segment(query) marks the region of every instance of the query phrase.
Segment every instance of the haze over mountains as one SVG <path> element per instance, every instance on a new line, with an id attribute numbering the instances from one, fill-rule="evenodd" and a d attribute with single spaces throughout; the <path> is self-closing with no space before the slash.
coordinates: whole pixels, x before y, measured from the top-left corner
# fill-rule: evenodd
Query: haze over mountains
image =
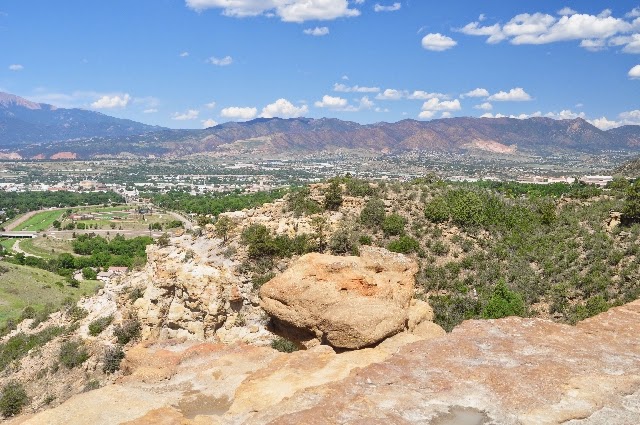
<path id="1" fill-rule="evenodd" d="M 428 121 L 405 120 L 394 123 L 379 123 L 366 125 L 330 118 L 255 119 L 247 122 L 230 122 L 202 130 L 172 130 L 111 117 L 97 112 L 79 109 L 64 109 L 49 105 L 35 103 L 13 95 L 0 92 L 0 158 L 25 159 L 33 158 L 42 159 L 110 157 L 117 156 L 172 157 L 211 152 L 250 153 L 307 153 L 330 150 L 345 149 L 379 152 L 398 152 L 415 150 L 451 152 L 470 150 L 479 150 L 500 154 L 527 153 L 580 152 L 596 153 L 609 150 L 640 151 L 640 126 L 625 126 L 605 131 L 601 130 L 582 119 L 561 120 L 539 117 L 525 119 L 461 117 Z"/>

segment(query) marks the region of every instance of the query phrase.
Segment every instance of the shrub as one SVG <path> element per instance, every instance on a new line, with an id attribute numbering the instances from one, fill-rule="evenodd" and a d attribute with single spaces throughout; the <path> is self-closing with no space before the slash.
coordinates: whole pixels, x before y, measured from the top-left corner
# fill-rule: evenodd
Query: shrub
<path id="1" fill-rule="evenodd" d="M 134 287 L 129 293 L 129 301 L 134 302 L 138 299 L 143 297 L 144 293 L 143 289 L 139 287 Z"/>
<path id="2" fill-rule="evenodd" d="M 166 233 L 165 233 L 159 237 L 156 242 L 157 245 L 161 247 L 167 247 L 169 244 L 170 238 L 169 240 L 169 235 Z"/>
<path id="3" fill-rule="evenodd" d="M 116 336 L 119 344 L 125 345 L 140 336 L 141 326 L 137 319 L 134 319 L 125 321 L 122 325 L 116 325 L 113 332 L 114 336 Z"/>
<path id="4" fill-rule="evenodd" d="M 397 214 L 391 214 L 385 218 L 382 224 L 382 228 L 385 234 L 389 236 L 389 235 L 394 236 L 403 234 L 406 223 L 406 220 L 401 216 Z"/>
<path id="5" fill-rule="evenodd" d="M 11 381 L 4 386 L 0 398 L 0 411 L 5 418 L 19 414 L 22 410 L 29 402 L 29 398 L 22 384 L 14 381 Z"/>
<path id="6" fill-rule="evenodd" d="M 97 273 L 93 268 L 89 267 L 86 267 L 82 269 L 82 274 L 84 279 L 91 280 L 96 280 L 97 278 Z"/>
<path id="7" fill-rule="evenodd" d="M 287 201 L 287 209 L 293 212 L 296 217 L 304 215 L 310 215 L 318 213 L 322 211 L 322 208 L 320 204 L 314 200 L 310 198 L 310 190 L 307 186 L 289 194 Z"/>
<path id="8" fill-rule="evenodd" d="M 383 201 L 379 199 L 372 199 L 367 202 L 362 210 L 360 214 L 360 222 L 368 226 L 375 228 L 379 228 L 383 223 L 385 219 L 385 205 Z"/>
<path id="9" fill-rule="evenodd" d="M 296 344 L 286 339 L 282 338 L 278 338 L 271 342 L 271 347 L 276 350 L 282 352 L 287 353 L 291 353 L 299 350 Z"/>
<path id="10" fill-rule="evenodd" d="M 125 354 L 121 345 L 115 345 L 117 346 L 107 348 L 104 353 L 103 360 L 103 373 L 113 373 L 120 369 L 120 365 L 123 358 L 124 360 Z"/>
<path id="11" fill-rule="evenodd" d="M 361 235 L 358 240 L 360 245 L 372 245 L 373 241 L 371 236 L 367 235 Z"/>
<path id="12" fill-rule="evenodd" d="M 324 205 L 324 209 L 332 211 L 337 211 L 343 203 L 342 189 L 338 181 L 332 181 L 329 186 L 325 192 Z"/>
<path id="13" fill-rule="evenodd" d="M 106 316 L 96 319 L 90 323 L 88 327 L 89 331 L 89 335 L 96 336 L 103 332 L 111 323 L 113 320 L 113 315 Z"/>
<path id="14" fill-rule="evenodd" d="M 82 319 L 86 317 L 88 314 L 87 310 L 83 308 L 76 305 L 72 305 L 67 308 L 67 315 L 70 317 L 72 321 L 77 321 Z"/>
<path id="15" fill-rule="evenodd" d="M 333 254 L 346 254 L 348 253 L 353 254 L 357 254 L 357 241 L 355 233 L 351 230 L 347 228 L 341 228 L 334 232 L 329 241 L 329 248 Z"/>
<path id="16" fill-rule="evenodd" d="M 430 248 L 432 252 L 436 255 L 441 256 L 447 254 L 449 251 L 449 246 L 443 242 L 439 240 L 436 241 L 432 243 Z"/>
<path id="17" fill-rule="evenodd" d="M 412 237 L 406 236 L 402 236 L 397 240 L 392 241 L 388 245 L 388 250 L 394 252 L 406 254 L 416 252 L 420 249 L 420 245 L 418 241 Z"/>
<path id="18" fill-rule="evenodd" d="M 437 223 L 441 223 L 447 221 L 449 218 L 449 211 L 447 203 L 445 199 L 441 197 L 437 197 L 427 204 L 426 203 L 424 212 L 426 218 L 432 222 Z"/>
<path id="19" fill-rule="evenodd" d="M 72 340 L 66 342 L 62 344 L 58 357 L 61 364 L 70 369 L 80 365 L 90 357 L 85 347 L 83 342 L 79 340 Z"/>
<path id="20" fill-rule="evenodd" d="M 525 313 L 525 304 L 522 296 L 516 292 L 509 289 L 504 280 L 500 280 L 494 289 L 491 297 L 483 309 L 482 313 L 482 317 L 486 319 L 496 319 L 511 316 L 523 316 Z"/>

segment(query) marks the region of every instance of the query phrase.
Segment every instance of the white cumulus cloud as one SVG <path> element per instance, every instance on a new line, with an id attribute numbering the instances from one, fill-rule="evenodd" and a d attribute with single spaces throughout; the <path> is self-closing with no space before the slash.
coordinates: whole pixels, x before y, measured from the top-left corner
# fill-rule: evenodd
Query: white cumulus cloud
<path id="1" fill-rule="evenodd" d="M 636 65 L 630 69 L 628 73 L 628 76 L 632 79 L 640 79 L 640 65 Z"/>
<path id="2" fill-rule="evenodd" d="M 143 110 L 143 113 L 148 114 L 157 113 L 158 111 L 158 109 L 154 108 L 151 108 Z"/>
<path id="3" fill-rule="evenodd" d="M 231 119 L 248 120 L 255 118 L 257 114 L 257 108 L 253 107 L 228 107 L 221 110 L 220 116 Z"/>
<path id="4" fill-rule="evenodd" d="M 557 14 L 561 16 L 565 16 L 572 15 L 577 13 L 578 12 L 569 7 L 564 7 L 557 12 Z"/>
<path id="5" fill-rule="evenodd" d="M 214 109 L 216 107 L 216 103 L 215 101 L 211 101 L 213 102 L 206 103 L 204 106 L 208 109 Z"/>
<path id="6" fill-rule="evenodd" d="M 475 89 L 470 91 L 460 96 L 461 98 L 468 97 L 487 97 L 490 95 L 488 91 L 486 89 L 482 88 L 477 88 Z"/>
<path id="7" fill-rule="evenodd" d="M 180 57 L 187 57 L 189 56 L 189 52 L 185 51 L 184 51 L 180 53 L 179 56 Z"/>
<path id="8" fill-rule="evenodd" d="M 484 111 L 489 111 L 493 109 L 493 105 L 492 104 L 488 102 L 484 102 L 484 103 L 477 105 L 474 106 L 475 109 L 486 110 Z"/>
<path id="9" fill-rule="evenodd" d="M 361 11 L 349 7 L 349 2 L 345 0 L 186 0 L 186 5 L 190 8 L 199 12 L 208 9 L 221 9 L 224 15 L 241 18 L 243 17 L 263 15 L 270 16 L 277 16 L 284 22 L 302 22 L 310 20 L 333 20 L 338 18 L 359 16 Z"/>
<path id="10" fill-rule="evenodd" d="M 230 56 L 226 56 L 222 58 L 212 57 L 211 57 L 206 61 L 209 63 L 216 66 L 227 66 L 232 64 L 234 59 Z"/>
<path id="11" fill-rule="evenodd" d="M 8 69 L 12 71 L 20 71 L 24 69 L 24 66 L 20 64 L 13 64 L 9 65 Z"/>
<path id="12" fill-rule="evenodd" d="M 193 120 L 197 119 L 199 115 L 199 111 L 197 110 L 191 109 L 183 113 L 175 112 L 172 117 L 173 120 L 184 121 Z"/>
<path id="13" fill-rule="evenodd" d="M 457 99 L 449 101 L 442 101 L 437 98 L 427 100 L 423 105 L 422 110 L 419 115 L 419 119 L 429 119 L 434 117 L 437 112 L 448 112 L 461 110 L 461 105 L 459 100 Z"/>
<path id="14" fill-rule="evenodd" d="M 376 99 L 381 100 L 399 100 L 406 96 L 406 92 L 394 89 L 386 89 L 381 93 L 379 93 L 376 97 Z"/>
<path id="15" fill-rule="evenodd" d="M 558 11 L 560 17 L 538 12 L 518 14 L 504 24 L 483 25 L 478 21 L 469 23 L 458 30 L 464 34 L 478 36 L 487 36 L 487 43 L 497 43 L 503 40 L 507 40 L 514 45 L 535 44 L 544 44 L 575 40 L 580 40 L 580 46 L 591 51 L 603 50 L 608 45 L 625 45 L 634 40 L 625 35 L 637 30 L 640 26 L 638 19 L 630 21 L 612 16 L 612 12 L 609 8 L 596 15 L 578 13 L 570 8 L 566 7 Z M 616 37 L 626 37 L 628 41 L 617 44 L 610 43 Z M 633 45 L 622 50 L 629 53 L 635 53 Z M 634 11 L 627 13 L 626 18 L 633 19 Z"/>
<path id="16" fill-rule="evenodd" d="M 397 11 L 401 9 L 401 4 L 400 2 L 396 2 L 391 5 L 381 5 L 377 3 L 375 4 L 374 9 L 375 12 L 388 12 Z"/>
<path id="17" fill-rule="evenodd" d="M 488 100 L 493 101 L 527 101 L 532 100 L 531 96 L 527 93 L 525 91 L 523 88 L 517 87 L 508 91 L 510 92 L 501 91 L 492 95 L 488 97 Z"/>
<path id="18" fill-rule="evenodd" d="M 201 121 L 203 128 L 207 128 L 215 126 L 219 124 L 214 120 L 210 118 L 209 119 L 203 120 Z"/>
<path id="19" fill-rule="evenodd" d="M 330 108 L 334 109 L 339 108 L 344 108 L 349 103 L 346 99 L 339 97 L 335 97 L 327 95 L 324 95 L 321 101 L 317 101 L 313 104 L 317 107 L 322 108 Z"/>
<path id="20" fill-rule="evenodd" d="M 95 102 L 91 103 L 91 107 L 95 109 L 107 109 L 124 108 L 129 105 L 132 99 L 128 93 L 123 95 L 115 95 L 111 96 L 109 95 L 105 95 L 101 97 L 97 100 Z"/>
<path id="21" fill-rule="evenodd" d="M 449 37 L 438 33 L 432 33 L 424 36 L 422 40 L 422 48 L 432 51 L 438 51 L 438 52 L 447 50 L 457 45 L 456 41 Z"/>
<path id="22" fill-rule="evenodd" d="M 325 26 L 323 27 L 308 28 L 303 30 L 303 33 L 308 35 L 317 36 L 323 36 L 328 35 L 330 31 L 328 27 Z"/>
<path id="23" fill-rule="evenodd" d="M 287 100 L 288 99 L 281 98 L 263 108 L 260 117 L 267 118 L 279 117 L 282 118 L 294 118 L 303 116 L 308 113 L 308 106 L 304 105 L 297 107 Z"/>

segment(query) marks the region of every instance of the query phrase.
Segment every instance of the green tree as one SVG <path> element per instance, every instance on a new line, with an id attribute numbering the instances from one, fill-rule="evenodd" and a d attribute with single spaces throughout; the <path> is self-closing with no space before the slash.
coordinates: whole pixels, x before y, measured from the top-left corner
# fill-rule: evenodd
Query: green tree
<path id="1" fill-rule="evenodd" d="M 383 201 L 379 199 L 370 199 L 365 205 L 360 214 L 360 222 L 365 225 L 372 227 L 379 228 L 383 224 L 386 214 L 385 209 L 385 205 Z"/>
<path id="2" fill-rule="evenodd" d="M 622 210 L 622 215 L 626 221 L 636 221 L 640 220 L 640 179 L 628 187 L 626 191 L 626 195 L 624 203 Z"/>
<path id="3" fill-rule="evenodd" d="M 218 237 L 223 239 L 223 242 L 227 242 L 230 233 L 235 227 L 235 223 L 231 219 L 226 216 L 221 216 L 217 221 L 215 225 L 215 233 Z"/>
<path id="4" fill-rule="evenodd" d="M 343 203 L 342 189 L 338 181 L 332 181 L 329 186 L 325 192 L 324 205 L 324 209 L 332 211 L 337 211 Z"/>

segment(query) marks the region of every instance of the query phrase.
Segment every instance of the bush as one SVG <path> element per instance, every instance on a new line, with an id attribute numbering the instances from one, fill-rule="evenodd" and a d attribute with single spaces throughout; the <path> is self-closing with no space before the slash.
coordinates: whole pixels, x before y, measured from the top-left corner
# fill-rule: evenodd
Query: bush
<path id="1" fill-rule="evenodd" d="M 123 358 L 124 360 L 125 354 L 121 345 L 118 345 L 114 347 L 108 347 L 105 351 L 103 358 L 103 373 L 113 373 L 120 369 L 120 365 Z"/>
<path id="2" fill-rule="evenodd" d="M 167 247 L 169 244 L 170 239 L 168 234 L 166 233 L 165 233 L 159 237 L 156 242 L 157 245 L 161 247 Z"/>
<path id="3" fill-rule="evenodd" d="M 359 244 L 362 245 L 372 245 L 373 241 L 372 237 L 368 235 L 361 235 L 359 238 Z"/>
<path id="4" fill-rule="evenodd" d="M 113 332 L 114 336 L 116 336 L 119 344 L 125 345 L 140 336 L 141 326 L 137 319 L 125 321 L 122 325 L 116 325 Z"/>
<path id="5" fill-rule="evenodd" d="M 23 407 L 29 403 L 29 398 L 22 384 L 12 381 L 5 385 L 2 391 L 2 395 L 0 397 L 0 411 L 5 418 L 17 415 L 22 411 Z"/>
<path id="6" fill-rule="evenodd" d="M 383 223 L 385 219 L 386 212 L 385 211 L 385 205 L 383 201 L 379 199 L 372 199 L 367 202 L 362 210 L 360 214 L 360 222 L 368 226 L 375 228 L 379 228 Z"/>
<path id="7" fill-rule="evenodd" d="M 432 222 L 437 223 L 441 223 L 447 221 L 449 218 L 449 211 L 447 203 L 445 199 L 441 197 L 437 197 L 427 204 L 426 203 L 424 212 L 426 218 Z"/>
<path id="8" fill-rule="evenodd" d="M 339 255 L 340 254 L 356 254 L 358 246 L 357 245 L 357 241 L 355 233 L 351 230 L 347 228 L 341 228 L 334 232 L 329 241 L 329 248 L 333 254 Z"/>
<path id="9" fill-rule="evenodd" d="M 71 319 L 73 321 L 77 321 L 82 319 L 86 317 L 88 314 L 87 310 L 83 308 L 76 305 L 72 305 L 67 308 L 67 314 Z"/>
<path id="10" fill-rule="evenodd" d="M 406 220 L 401 216 L 397 214 L 391 214 L 385 218 L 382 224 L 382 228 L 386 236 L 394 236 L 403 234 L 406 223 Z"/>
<path id="11" fill-rule="evenodd" d="M 279 338 L 271 342 L 271 347 L 276 350 L 282 352 L 286 353 L 290 353 L 300 350 L 293 342 L 283 338 Z"/>
<path id="12" fill-rule="evenodd" d="M 97 278 L 97 273 L 93 268 L 89 267 L 86 267 L 82 269 L 82 274 L 84 279 L 91 280 L 96 280 Z"/>
<path id="13" fill-rule="evenodd" d="M 89 331 L 89 335 L 96 336 L 103 332 L 111 323 L 113 320 L 113 315 L 106 316 L 96 319 L 90 323 L 88 327 Z"/>
<path id="14" fill-rule="evenodd" d="M 71 340 L 73 341 L 68 341 L 62 344 L 59 354 L 59 359 L 60 363 L 69 369 L 73 368 L 80 365 L 90 357 L 82 341 L 78 340 Z"/>
<path id="15" fill-rule="evenodd" d="M 310 215 L 318 213 L 322 211 L 321 205 L 317 202 L 310 198 L 310 190 L 307 186 L 289 194 L 287 201 L 287 209 L 293 212 L 295 217 L 306 215 Z"/>
<path id="16" fill-rule="evenodd" d="M 390 242 L 387 247 L 389 251 L 406 254 L 419 251 L 420 247 L 419 242 L 415 239 L 406 235 L 402 236 L 397 240 Z"/>
<path id="17" fill-rule="evenodd" d="M 516 292 L 509 289 L 504 280 L 500 280 L 494 289 L 491 297 L 483 309 L 482 313 L 482 317 L 486 319 L 496 319 L 511 316 L 523 316 L 525 313 L 525 304 L 522 296 Z"/>

